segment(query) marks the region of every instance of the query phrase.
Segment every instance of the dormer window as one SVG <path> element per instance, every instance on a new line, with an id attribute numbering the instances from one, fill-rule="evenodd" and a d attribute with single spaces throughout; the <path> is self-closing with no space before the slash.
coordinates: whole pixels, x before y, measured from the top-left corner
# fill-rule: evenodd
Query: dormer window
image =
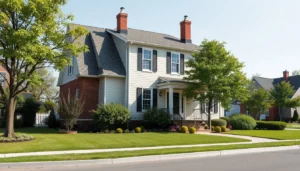
<path id="1" fill-rule="evenodd" d="M 152 64 L 151 66 L 152 62 L 152 50 L 144 48 L 143 49 L 143 71 L 152 71 Z"/>
<path id="2" fill-rule="evenodd" d="M 171 56 L 171 73 L 174 74 L 179 74 L 180 68 L 180 63 L 179 59 L 180 57 L 179 53 L 172 53 Z"/>
<path id="3" fill-rule="evenodd" d="M 74 57 L 71 57 L 72 61 L 72 65 L 69 65 L 68 68 L 68 75 L 72 75 L 74 71 L 74 65 L 75 61 Z"/>

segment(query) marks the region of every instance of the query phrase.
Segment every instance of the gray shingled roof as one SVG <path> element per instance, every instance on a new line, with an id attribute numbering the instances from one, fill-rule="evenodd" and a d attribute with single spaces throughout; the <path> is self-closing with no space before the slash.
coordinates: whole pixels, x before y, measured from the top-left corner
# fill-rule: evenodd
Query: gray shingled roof
<path id="1" fill-rule="evenodd" d="M 135 43 L 140 43 L 151 44 L 155 45 L 162 46 L 179 49 L 190 51 L 194 51 L 198 49 L 198 46 L 194 44 L 190 43 L 185 43 L 181 42 L 179 38 L 166 34 L 147 31 L 135 29 L 128 28 L 128 34 L 126 35 L 124 34 L 120 34 L 114 30 L 109 30 L 112 32 L 117 35 L 122 37 L 128 41 L 131 41 Z"/>
<path id="2" fill-rule="evenodd" d="M 269 89 L 273 88 L 273 79 L 260 77 L 254 77 L 254 81 L 255 79 L 256 81 L 260 86 L 266 90 L 271 90 Z"/>
<path id="3" fill-rule="evenodd" d="M 257 83 L 263 88 L 267 90 L 269 90 L 275 86 L 273 85 L 275 85 L 283 81 L 284 80 L 283 77 L 275 78 L 274 79 L 268 78 L 258 77 L 254 77 L 254 81 L 255 79 Z M 294 90 L 298 90 L 300 87 L 300 75 L 295 75 L 297 76 L 289 76 L 288 80 L 290 84 L 294 87 Z"/>

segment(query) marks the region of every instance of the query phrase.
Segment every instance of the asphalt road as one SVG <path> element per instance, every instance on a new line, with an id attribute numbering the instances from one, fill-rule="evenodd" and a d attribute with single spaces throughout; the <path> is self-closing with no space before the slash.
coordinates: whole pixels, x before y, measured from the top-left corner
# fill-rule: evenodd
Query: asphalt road
<path id="1" fill-rule="evenodd" d="M 286 171 L 299 171 L 300 169 L 299 158 L 300 160 L 300 150 L 295 150 L 293 151 L 285 151 L 266 153 L 247 154 L 241 155 L 235 155 L 215 157 L 202 158 L 198 158 L 179 160 L 172 160 L 156 162 L 135 163 L 127 164 L 105 165 L 84 166 L 76 167 L 66 166 L 60 167 L 50 166 L 47 168 L 38 168 L 32 169 L 28 168 L 20 169 L 15 168 L 13 169 L 1 169 L 1 171 L 31 171 L 29 170 L 36 171 L 100 171 L 98 170 L 105 171 L 188 171 L 215 171 L 213 170 L 221 171 Z"/>

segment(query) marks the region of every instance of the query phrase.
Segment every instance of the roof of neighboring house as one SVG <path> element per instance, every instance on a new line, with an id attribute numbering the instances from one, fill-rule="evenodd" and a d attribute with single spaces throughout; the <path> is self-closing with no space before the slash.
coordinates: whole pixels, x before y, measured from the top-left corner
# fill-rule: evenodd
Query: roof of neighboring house
<path id="1" fill-rule="evenodd" d="M 159 77 L 159 83 L 174 82 L 186 82 L 186 81 L 180 78 L 176 78 L 166 77 Z"/>
<path id="2" fill-rule="evenodd" d="M 254 77 L 254 80 L 263 88 L 267 90 L 269 90 L 275 86 L 273 85 L 275 85 L 283 81 L 284 80 L 283 77 L 276 78 L 272 79 L 273 78 Z M 294 90 L 298 90 L 300 87 L 300 75 L 295 75 L 297 76 L 290 76 L 288 77 L 288 81 L 294 88 Z"/>

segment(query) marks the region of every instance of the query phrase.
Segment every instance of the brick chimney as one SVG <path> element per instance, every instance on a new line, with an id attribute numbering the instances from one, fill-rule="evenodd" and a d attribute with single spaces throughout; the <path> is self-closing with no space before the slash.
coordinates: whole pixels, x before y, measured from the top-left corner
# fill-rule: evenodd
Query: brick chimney
<path id="1" fill-rule="evenodd" d="M 120 8 L 120 13 L 116 16 L 117 20 L 117 32 L 123 34 L 127 34 L 128 31 L 127 26 L 127 19 L 128 15 L 125 11 L 125 8 L 123 7 Z"/>
<path id="2" fill-rule="evenodd" d="M 186 15 L 185 14 L 184 19 L 181 23 L 180 21 L 180 25 L 181 39 L 182 42 L 187 43 L 192 43 L 191 36 L 191 21 L 188 20 L 188 16 Z"/>
<path id="3" fill-rule="evenodd" d="M 283 79 L 286 81 L 288 81 L 289 75 L 289 71 L 285 70 L 284 72 L 283 70 Z"/>

